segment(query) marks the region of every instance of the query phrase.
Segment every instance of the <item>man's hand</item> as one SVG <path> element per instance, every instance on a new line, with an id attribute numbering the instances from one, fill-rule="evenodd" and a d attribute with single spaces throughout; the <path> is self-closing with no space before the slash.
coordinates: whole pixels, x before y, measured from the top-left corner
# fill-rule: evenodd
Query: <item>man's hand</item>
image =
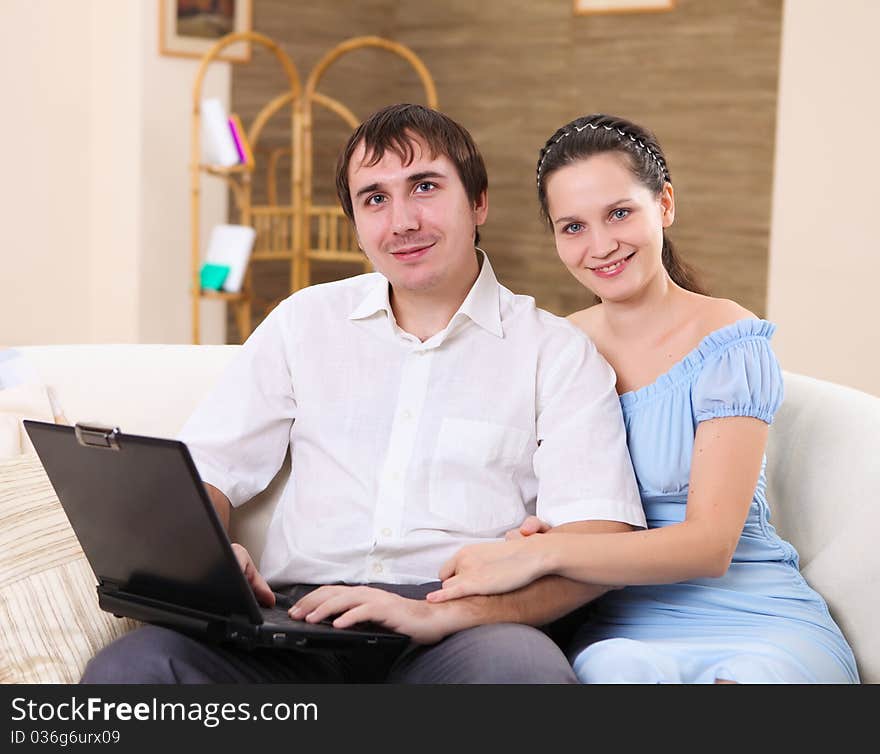
<path id="1" fill-rule="evenodd" d="M 542 550 L 535 546 L 538 536 L 522 537 L 506 541 L 466 546 L 461 549 L 441 567 L 440 574 L 442 589 L 428 594 L 426 600 L 432 604 L 474 595 L 487 595 L 511 592 L 527 585 L 544 575 Z"/>
<path id="2" fill-rule="evenodd" d="M 505 533 L 505 540 L 517 539 L 530 536 L 537 533 L 545 533 L 551 530 L 551 526 L 535 516 L 529 516 L 515 529 L 511 529 Z"/>
<path id="3" fill-rule="evenodd" d="M 275 603 L 275 597 L 273 592 L 264 578 L 259 572 L 246 548 L 239 544 L 233 543 L 232 548 L 241 568 L 259 603 L 266 607 L 272 607 Z"/>
<path id="4" fill-rule="evenodd" d="M 316 623 L 336 615 L 332 625 L 338 628 L 348 628 L 362 622 L 372 622 L 394 631 L 407 635 L 417 644 L 432 644 L 465 626 L 454 623 L 453 610 L 444 605 L 431 605 L 421 600 L 405 598 L 387 591 L 365 586 L 332 585 L 320 587 L 298 601 L 289 611 L 290 618 Z"/>

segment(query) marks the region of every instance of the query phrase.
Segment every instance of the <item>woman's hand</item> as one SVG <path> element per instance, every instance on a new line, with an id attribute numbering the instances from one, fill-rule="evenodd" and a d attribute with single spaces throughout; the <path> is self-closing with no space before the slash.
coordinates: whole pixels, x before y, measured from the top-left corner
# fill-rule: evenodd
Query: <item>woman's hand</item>
<path id="1" fill-rule="evenodd" d="M 532 536 L 500 542 L 467 546 L 458 551 L 440 570 L 442 588 L 427 595 L 428 602 L 442 602 L 472 595 L 485 595 L 509 592 L 526 585 L 544 575 L 545 558 L 542 543 L 537 541 L 544 537 Z"/>

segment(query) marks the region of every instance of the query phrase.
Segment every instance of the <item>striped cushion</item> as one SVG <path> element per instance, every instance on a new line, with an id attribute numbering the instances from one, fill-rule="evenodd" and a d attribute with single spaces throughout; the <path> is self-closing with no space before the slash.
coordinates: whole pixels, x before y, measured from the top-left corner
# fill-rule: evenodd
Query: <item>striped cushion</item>
<path id="1" fill-rule="evenodd" d="M 132 620 L 115 618 L 98 607 L 94 575 L 80 547 L 38 458 L 30 454 L 0 461 L 0 683 L 76 683 L 92 654 L 137 624 Z"/>

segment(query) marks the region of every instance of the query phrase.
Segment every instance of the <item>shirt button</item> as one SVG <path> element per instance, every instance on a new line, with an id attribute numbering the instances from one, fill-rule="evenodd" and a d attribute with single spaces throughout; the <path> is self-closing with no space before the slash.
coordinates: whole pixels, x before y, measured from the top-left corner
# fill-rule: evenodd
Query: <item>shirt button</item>
<path id="1" fill-rule="evenodd" d="M 395 471 L 390 474 L 390 478 L 394 481 L 399 481 L 401 477 L 400 473 L 397 471 Z"/>
<path id="2" fill-rule="evenodd" d="M 377 574 L 381 574 L 383 571 L 383 567 L 381 563 L 375 563 L 372 568 L 373 572 Z"/>
<path id="3" fill-rule="evenodd" d="M 402 413 L 401 415 L 403 419 L 409 421 L 412 417 L 412 412 L 407 409 L 405 409 Z"/>
<path id="4" fill-rule="evenodd" d="M 381 535 L 384 537 L 389 537 L 393 534 L 391 529 L 386 527 L 381 530 Z"/>

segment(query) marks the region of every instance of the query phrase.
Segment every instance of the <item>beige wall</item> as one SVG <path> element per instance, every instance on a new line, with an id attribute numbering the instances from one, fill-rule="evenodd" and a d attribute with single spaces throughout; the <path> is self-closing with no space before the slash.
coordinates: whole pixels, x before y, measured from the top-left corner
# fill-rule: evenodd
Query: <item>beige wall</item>
<path id="1" fill-rule="evenodd" d="M 0 345 L 77 342 L 186 342 L 190 339 L 188 162 L 191 88 L 198 61 L 158 56 L 158 3 L 82 0 L 72 3 L 49 0 L 7 0 L 3 5 L 0 33 L 0 73 L 4 95 L 3 139 L 6 169 L 0 197 L 4 236 L 0 249 Z M 206 185 L 203 200 L 205 227 L 225 220 L 227 197 L 221 185 Z M 225 341 L 225 320 L 222 305 L 205 306 L 204 341 Z M 228 100 L 229 65 L 221 62 L 213 67 L 207 82 L 207 93 Z"/>
<path id="2" fill-rule="evenodd" d="M 91 128 L 89 18 L 74 4 L 38 0 L 28 3 L 5 3 L 0 18 L 0 72 L 4 101 L 4 115 L 0 122 L 0 143 L 4 144 L 4 178 L 0 183 L 0 219 L 3 229 L 0 258 L 0 345 L 37 340 L 87 338 L 90 332 L 89 183 L 92 144 L 89 135 Z"/>
<path id="3" fill-rule="evenodd" d="M 90 147 L 87 182 L 83 188 L 87 211 L 78 219 L 88 240 L 88 277 L 82 298 L 87 305 L 88 329 L 80 337 L 93 342 L 129 342 L 138 340 L 138 320 L 141 216 L 140 209 L 142 122 L 144 104 L 141 97 L 143 73 L 143 42 L 139 40 L 140 19 L 135 7 L 124 3 L 109 3 L 99 0 L 90 4 L 74 4 L 81 12 L 87 7 L 92 13 L 84 13 L 88 45 L 78 50 L 67 50 L 64 60 L 56 59 L 55 65 L 61 68 L 69 57 L 84 53 L 89 56 L 88 77 L 82 82 L 90 109 L 85 137 Z M 77 296 L 76 289 L 66 292 L 71 296 Z M 76 44 L 82 45 L 84 38 L 78 38 Z"/>
<path id="4" fill-rule="evenodd" d="M 840 0 L 832 6 L 822 0 L 787 0 L 784 11 L 768 295 L 768 317 L 780 326 L 773 342 L 784 368 L 852 386 L 880 396 L 880 337 L 878 333 L 877 286 L 880 279 L 880 244 L 877 240 L 878 177 L 880 173 L 880 152 L 875 131 L 880 118 L 880 100 L 877 96 L 877 74 L 880 69 L 880 52 L 875 37 L 880 24 L 880 3 L 863 0 Z"/>

